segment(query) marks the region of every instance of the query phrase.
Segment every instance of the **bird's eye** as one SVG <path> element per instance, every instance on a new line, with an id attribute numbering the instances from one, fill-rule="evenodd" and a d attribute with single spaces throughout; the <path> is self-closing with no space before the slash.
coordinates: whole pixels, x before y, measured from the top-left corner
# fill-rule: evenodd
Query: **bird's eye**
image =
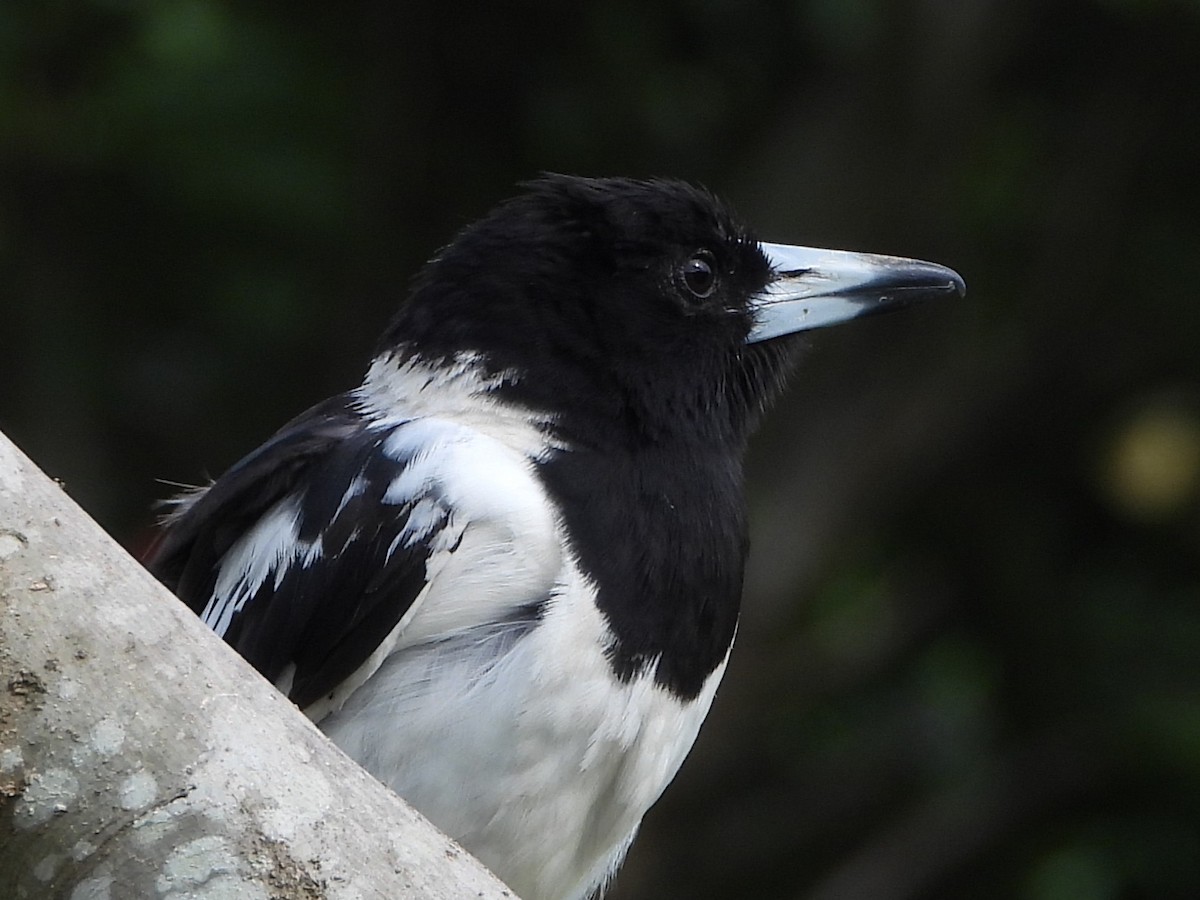
<path id="1" fill-rule="evenodd" d="M 717 282 L 716 262 L 713 256 L 708 250 L 700 250 L 695 253 L 682 264 L 679 271 L 680 277 L 687 290 L 698 299 L 704 299 L 708 297 L 714 292 Z"/>

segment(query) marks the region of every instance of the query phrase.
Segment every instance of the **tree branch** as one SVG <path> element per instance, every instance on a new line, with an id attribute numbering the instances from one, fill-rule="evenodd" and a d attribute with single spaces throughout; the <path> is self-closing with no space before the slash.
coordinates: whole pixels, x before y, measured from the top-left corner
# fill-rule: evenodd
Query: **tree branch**
<path id="1" fill-rule="evenodd" d="M 303 715 L 206 628 L 100 528 L 0 433 L 0 897 L 102 897 L 377 898 L 512 898 L 512 894 L 476 861 L 341 753 Z"/>

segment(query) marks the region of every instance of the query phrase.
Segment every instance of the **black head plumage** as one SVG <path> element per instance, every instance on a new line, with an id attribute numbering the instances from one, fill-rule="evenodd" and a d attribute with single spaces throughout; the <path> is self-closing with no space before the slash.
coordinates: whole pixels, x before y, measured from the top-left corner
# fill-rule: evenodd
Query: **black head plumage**
<path id="1" fill-rule="evenodd" d="M 592 179 L 549 174 L 525 185 L 526 190 L 465 229 L 424 268 L 381 342 L 380 351 L 444 356 L 479 354 L 490 371 L 509 374 L 503 389 L 512 399 L 554 412 L 574 438 L 621 435 L 625 441 L 689 435 L 703 439 L 741 440 L 776 383 L 784 359 L 778 343 L 750 347 L 745 341 L 754 321 L 748 301 L 771 280 L 771 268 L 756 239 L 721 201 L 702 189 L 674 180 Z"/>

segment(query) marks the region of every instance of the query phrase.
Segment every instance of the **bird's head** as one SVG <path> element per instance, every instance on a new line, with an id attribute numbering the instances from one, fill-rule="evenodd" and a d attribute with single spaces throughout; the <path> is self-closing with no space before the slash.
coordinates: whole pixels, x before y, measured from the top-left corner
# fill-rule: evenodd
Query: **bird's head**
<path id="1" fill-rule="evenodd" d="M 555 414 L 576 437 L 658 440 L 675 433 L 704 440 L 744 438 L 757 414 L 776 392 L 788 359 L 786 336 L 938 294 L 963 294 L 963 281 L 949 269 L 918 261 L 762 243 L 713 195 L 680 181 L 547 175 L 526 185 L 526 190 L 465 229 L 424 268 L 382 341 L 381 354 L 418 354 L 428 360 L 479 358 L 507 398 Z"/>

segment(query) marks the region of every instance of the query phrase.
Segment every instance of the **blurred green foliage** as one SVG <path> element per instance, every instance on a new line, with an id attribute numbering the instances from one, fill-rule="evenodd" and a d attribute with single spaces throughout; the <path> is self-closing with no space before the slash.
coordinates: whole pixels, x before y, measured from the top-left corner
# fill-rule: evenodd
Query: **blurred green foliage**
<path id="1" fill-rule="evenodd" d="M 1200 895 L 1200 361 L 1200 63 L 1200 4 L 1186 0 L 898 0 L 461 5 L 200 0 L 5 0 L 0 26 L 0 425 L 130 548 L 147 544 L 160 478 L 187 482 L 218 473 L 303 407 L 354 382 L 413 271 L 457 229 L 539 170 L 690 177 L 728 195 L 766 237 L 922 256 L 955 265 L 971 285 L 968 301 L 821 335 L 755 446 L 750 468 L 755 545 L 738 650 L 698 749 L 650 818 L 611 897 L 1186 899 Z"/>

